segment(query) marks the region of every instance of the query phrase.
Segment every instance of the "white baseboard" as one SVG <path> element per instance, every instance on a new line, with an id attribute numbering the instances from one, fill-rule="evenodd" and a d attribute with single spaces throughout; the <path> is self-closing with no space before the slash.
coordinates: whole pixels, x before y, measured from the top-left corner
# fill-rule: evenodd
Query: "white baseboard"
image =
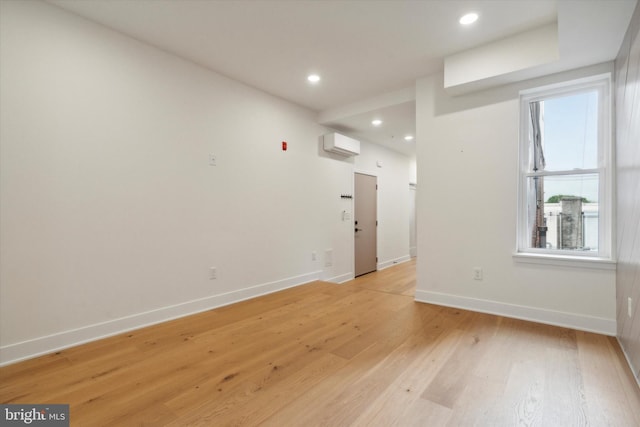
<path id="1" fill-rule="evenodd" d="M 49 353 L 133 330 L 220 307 L 282 290 L 320 279 L 322 272 L 317 271 L 311 273 L 262 284 L 226 293 L 190 301 L 104 322 L 33 339 L 0 347 L 0 366 L 3 366 Z"/>
<path id="2" fill-rule="evenodd" d="M 378 263 L 377 266 L 377 270 L 382 270 L 390 267 L 394 265 L 409 261 L 411 260 L 411 256 L 410 255 L 406 255 L 399 258 Z"/>
<path id="3" fill-rule="evenodd" d="M 640 376 L 636 375 L 636 371 L 626 350 L 621 341 L 619 336 L 616 336 L 616 338 L 628 364 L 634 378 L 635 379 L 638 386 L 640 389 Z"/>
<path id="4" fill-rule="evenodd" d="M 331 278 L 325 279 L 325 281 L 333 283 L 341 284 L 350 280 L 354 280 L 355 276 L 353 272 L 349 272 L 349 273 L 337 276 Z"/>
<path id="5" fill-rule="evenodd" d="M 416 301 L 480 312 L 557 326 L 570 328 L 583 331 L 593 332 L 610 336 L 616 336 L 616 320 L 537 308 L 486 300 L 428 291 L 416 290 L 415 295 Z"/>

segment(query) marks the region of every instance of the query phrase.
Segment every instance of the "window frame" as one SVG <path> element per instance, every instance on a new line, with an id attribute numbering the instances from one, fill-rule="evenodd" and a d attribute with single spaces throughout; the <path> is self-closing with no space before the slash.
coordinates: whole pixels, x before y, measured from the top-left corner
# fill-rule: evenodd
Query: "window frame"
<path id="1" fill-rule="evenodd" d="M 613 172 L 612 111 L 611 72 L 520 91 L 519 102 L 520 111 L 518 169 L 518 206 L 515 256 L 528 262 L 541 262 L 550 261 L 554 263 L 567 261 L 571 264 L 579 265 L 583 261 L 601 263 L 604 268 L 609 268 L 614 261 L 613 228 Z M 538 176 L 561 176 L 594 174 L 598 173 L 598 251 L 596 252 L 530 247 L 530 236 L 528 232 L 528 178 Z M 594 90 L 598 91 L 598 163 L 596 168 L 571 170 L 534 172 L 529 170 L 530 143 L 529 138 L 531 128 L 529 106 L 531 102 L 542 101 L 559 97 L 588 92 Z"/>

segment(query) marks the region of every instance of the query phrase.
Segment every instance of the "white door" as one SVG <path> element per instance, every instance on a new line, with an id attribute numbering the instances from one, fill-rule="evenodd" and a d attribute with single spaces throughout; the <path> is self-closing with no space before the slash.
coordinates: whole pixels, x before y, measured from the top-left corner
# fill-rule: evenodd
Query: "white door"
<path id="1" fill-rule="evenodd" d="M 358 173 L 355 173 L 354 186 L 354 221 L 355 231 L 355 276 L 359 276 L 377 270 L 377 177 Z"/>

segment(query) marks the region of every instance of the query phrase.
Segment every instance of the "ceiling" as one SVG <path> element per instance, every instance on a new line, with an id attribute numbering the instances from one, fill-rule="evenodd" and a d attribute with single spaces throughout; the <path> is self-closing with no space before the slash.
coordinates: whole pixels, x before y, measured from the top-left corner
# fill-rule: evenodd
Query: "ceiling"
<path id="1" fill-rule="evenodd" d="M 48 2 L 206 67 L 219 73 L 317 112 L 319 122 L 355 137 L 384 145 L 410 155 L 415 152 L 415 141 L 405 142 L 404 135 L 415 135 L 415 79 L 443 70 L 443 58 L 554 22 L 558 23 L 560 60 L 543 71 L 560 71 L 613 59 L 616 55 L 637 0 L 486 0 L 466 1 L 444 0 L 413 1 L 397 0 L 362 1 L 337 0 L 259 1 L 159 0 L 48 0 Z M 476 11 L 481 18 L 475 23 L 465 28 L 458 23 L 459 17 L 469 11 Z M 322 80 L 314 86 L 305 79 L 309 73 L 318 73 Z M 378 128 L 370 125 L 373 118 L 384 120 Z"/>

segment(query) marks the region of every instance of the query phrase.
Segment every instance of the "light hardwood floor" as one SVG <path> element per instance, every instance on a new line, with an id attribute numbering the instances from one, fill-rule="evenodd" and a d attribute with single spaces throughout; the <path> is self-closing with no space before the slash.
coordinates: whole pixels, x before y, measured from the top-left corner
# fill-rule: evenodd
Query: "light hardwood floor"
<path id="1" fill-rule="evenodd" d="M 295 426 L 441 426 L 640 426 L 640 393 L 615 339 L 595 334 L 414 302 L 415 264 L 411 261 L 340 285 L 318 282 L 91 343 L 0 369 L 0 403 L 69 403 L 72 426 L 187 425 L 216 426 L 236 425 Z"/>

